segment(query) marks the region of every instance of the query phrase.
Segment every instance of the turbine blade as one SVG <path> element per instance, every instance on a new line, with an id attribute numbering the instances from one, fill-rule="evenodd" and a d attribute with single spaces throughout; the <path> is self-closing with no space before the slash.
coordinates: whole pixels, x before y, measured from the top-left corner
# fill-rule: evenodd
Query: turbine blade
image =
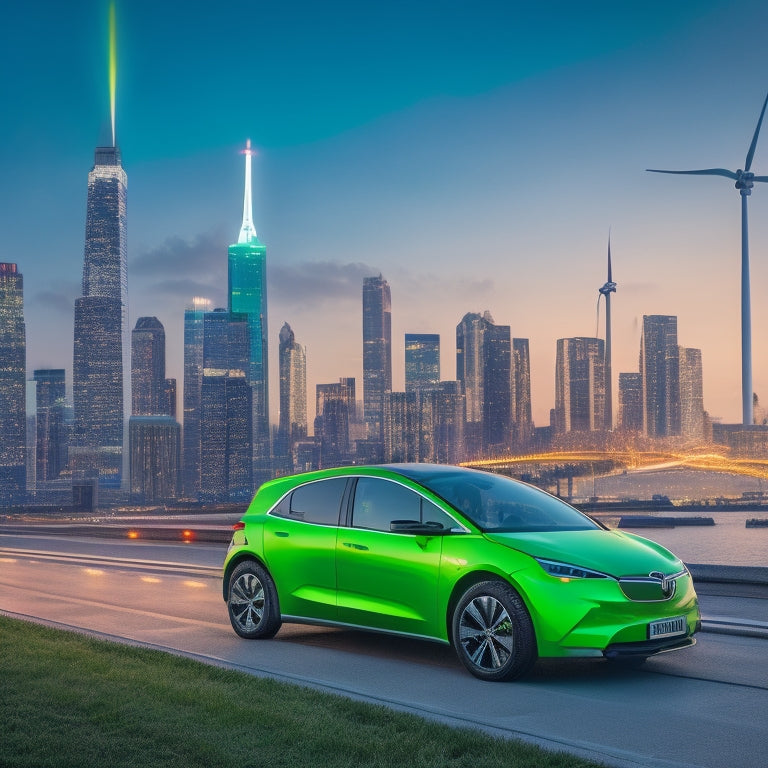
<path id="1" fill-rule="evenodd" d="M 768 176 L 755 176 L 752 181 L 763 182 L 768 182 Z"/>
<path id="2" fill-rule="evenodd" d="M 710 168 L 712 169 L 690 170 L 686 171 L 674 170 L 646 169 L 646 171 L 651 172 L 673 174 L 698 175 L 712 175 L 723 176 L 734 180 L 738 180 L 738 175 L 734 172 L 726 169 L 718 168 Z"/>
<path id="3" fill-rule="evenodd" d="M 752 141 L 747 154 L 744 171 L 748 172 L 751 166 L 755 151 L 759 133 L 768 102 L 768 95 L 767 95 L 762 108 Z"/>

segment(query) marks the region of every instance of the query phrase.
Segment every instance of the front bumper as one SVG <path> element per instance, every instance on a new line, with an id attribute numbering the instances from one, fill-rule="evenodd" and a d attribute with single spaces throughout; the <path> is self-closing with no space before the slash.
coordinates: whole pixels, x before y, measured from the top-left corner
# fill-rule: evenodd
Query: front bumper
<path id="1" fill-rule="evenodd" d="M 564 584 L 555 579 L 532 579 L 522 586 L 536 630 L 539 657 L 554 657 L 605 656 L 610 658 L 647 656 L 694 645 L 693 635 L 701 629 L 701 615 L 690 575 L 679 578 L 676 594 L 669 600 L 646 602 L 630 600 L 622 591 L 617 581 L 612 579 L 577 579 Z M 651 622 L 679 616 L 685 617 L 686 633 L 668 637 L 648 639 L 648 627 Z"/>
<path id="2" fill-rule="evenodd" d="M 603 654 L 607 659 L 620 659 L 645 658 L 652 655 L 688 648 L 696 644 L 695 638 L 691 635 L 684 637 L 669 638 L 657 640 L 611 644 L 604 649 Z"/>

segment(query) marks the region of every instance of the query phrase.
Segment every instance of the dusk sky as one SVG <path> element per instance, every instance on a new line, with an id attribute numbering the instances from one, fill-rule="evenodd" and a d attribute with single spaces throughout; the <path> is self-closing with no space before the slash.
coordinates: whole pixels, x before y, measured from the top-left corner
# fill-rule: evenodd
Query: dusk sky
<path id="1" fill-rule="evenodd" d="M 553 405 L 556 338 L 595 335 L 598 288 L 604 283 L 609 228 L 617 293 L 612 297 L 614 373 L 637 370 L 643 314 L 677 314 L 679 344 L 703 350 L 705 409 L 725 422 L 740 422 L 740 199 L 730 180 L 716 177 L 677 177 L 645 173 L 645 169 L 742 168 L 768 86 L 768 4 L 761 0 L 602 2 L 222 2 L 117 0 L 117 140 L 128 177 L 128 256 L 131 329 L 139 316 L 157 316 L 167 329 L 168 374 L 182 382 L 182 314 L 195 295 L 226 307 L 227 245 L 236 241 L 241 223 L 245 140 L 259 150 L 254 162 L 254 220 L 267 252 L 272 413 L 277 418 L 277 337 L 286 320 L 306 349 L 311 420 L 315 384 L 355 376 L 362 396 L 362 279 L 381 272 L 391 285 L 394 387 L 402 390 L 405 332 L 440 333 L 442 379 L 455 379 L 455 327 L 465 313 L 488 311 L 516 337 L 530 338 L 533 416 L 537 426 L 547 426 Z M 111 143 L 108 74 L 108 1 L 41 2 L 4 4 L 0 14 L 0 261 L 16 262 L 24 277 L 28 370 L 65 367 L 71 388 L 74 301 L 81 293 L 87 179 L 96 145 Z M 750 200 L 754 389 L 768 404 L 768 184 L 757 184 Z M 768 175 L 768 125 L 751 170 Z"/>

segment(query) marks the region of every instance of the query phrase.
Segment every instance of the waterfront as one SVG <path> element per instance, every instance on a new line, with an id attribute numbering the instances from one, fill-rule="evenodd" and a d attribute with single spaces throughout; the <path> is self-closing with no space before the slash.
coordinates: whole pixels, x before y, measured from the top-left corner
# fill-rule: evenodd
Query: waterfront
<path id="1" fill-rule="evenodd" d="M 665 517 L 672 515 L 679 517 L 711 517 L 716 525 L 694 526 L 677 526 L 673 528 L 621 528 L 655 541 L 670 549 L 686 563 L 750 566 L 768 566 L 768 527 L 756 528 L 746 528 L 746 519 L 768 519 L 768 512 L 740 511 L 702 511 L 686 513 L 677 510 L 630 512 L 631 515 L 641 514 L 646 516 Z M 608 527 L 617 528 L 621 514 L 596 515 Z"/>

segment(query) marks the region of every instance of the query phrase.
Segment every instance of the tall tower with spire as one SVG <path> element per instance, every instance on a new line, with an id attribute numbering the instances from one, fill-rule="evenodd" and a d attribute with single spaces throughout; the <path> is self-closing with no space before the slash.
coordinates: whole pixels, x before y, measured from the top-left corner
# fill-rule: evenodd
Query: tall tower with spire
<path id="1" fill-rule="evenodd" d="M 254 484 L 258 484 L 271 476 L 271 447 L 269 422 L 268 367 L 267 289 L 266 280 L 266 248 L 258 238 L 252 216 L 251 163 L 254 153 L 249 139 L 243 152 L 245 156 L 245 185 L 242 223 L 237 242 L 228 247 L 228 308 L 230 313 L 241 313 L 247 315 L 250 338 L 250 355 L 247 378 L 252 390 L 252 411 Z"/>
<path id="2" fill-rule="evenodd" d="M 611 342 L 611 293 L 616 292 L 617 285 L 612 279 L 611 253 L 610 246 L 610 235 L 609 233 L 608 248 L 607 282 L 599 290 L 599 294 L 605 298 L 606 310 L 605 350 L 604 355 L 605 396 L 604 429 L 610 432 L 613 428 L 612 393 Z"/>
<path id="3" fill-rule="evenodd" d="M 93 167 L 88 176 L 88 184 L 82 293 L 75 303 L 73 368 L 74 432 L 70 453 L 72 470 L 98 473 L 101 485 L 120 487 L 123 463 L 125 405 L 130 403 L 130 333 L 128 319 L 126 214 L 127 177 L 121 163 L 121 153 L 114 141 L 114 124 L 112 146 L 96 147 Z M 111 48 L 110 59 L 112 69 L 114 65 L 114 17 L 110 15 Z M 114 100 L 114 85 L 111 81 L 112 96 Z"/>

